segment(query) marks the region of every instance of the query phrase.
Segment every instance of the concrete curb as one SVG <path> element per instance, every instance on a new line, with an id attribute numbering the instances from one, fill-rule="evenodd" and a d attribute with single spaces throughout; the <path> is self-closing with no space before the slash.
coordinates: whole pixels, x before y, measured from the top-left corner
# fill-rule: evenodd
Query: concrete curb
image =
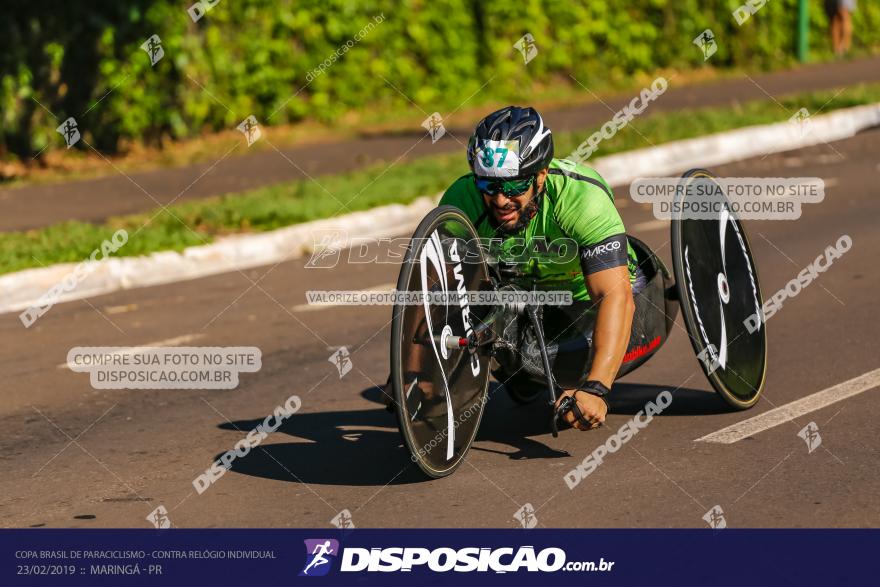
<path id="1" fill-rule="evenodd" d="M 767 154 L 786 151 L 839 140 L 854 136 L 857 132 L 880 124 L 880 103 L 835 111 L 831 113 L 810 118 L 805 127 L 788 121 L 774 124 L 748 127 L 692 139 L 683 140 L 597 159 L 593 165 L 609 184 L 616 187 L 628 185 L 637 178 L 649 176 L 660 177 L 683 172 L 693 168 L 720 165 Z"/>
<path id="2" fill-rule="evenodd" d="M 89 275 L 71 291 L 52 299 L 52 304 L 104 294 L 123 289 L 152 286 L 281 262 L 307 254 L 326 235 L 330 244 L 341 244 L 348 238 L 376 238 L 398 236 L 412 231 L 425 214 L 435 206 L 438 198 L 425 196 L 408 205 L 395 204 L 343 216 L 306 223 L 269 232 L 228 237 L 208 245 L 188 248 L 181 252 L 161 252 L 141 257 L 123 257 L 88 263 Z M 810 119 L 808 130 L 790 122 L 750 127 L 609 156 L 591 162 L 612 187 L 626 185 L 639 177 L 672 175 L 696 167 L 708 167 L 775 152 L 779 152 L 851 137 L 861 130 L 880 125 L 880 103 L 837 111 Z M 20 311 L 38 304 L 38 299 L 69 274 L 76 265 L 71 263 L 21 271 L 0 277 L 0 313 Z"/>
<path id="3" fill-rule="evenodd" d="M 140 257 L 115 257 L 87 263 L 89 274 L 72 290 L 52 299 L 52 304 L 109 293 L 117 290 L 158 285 L 282 262 L 309 254 L 325 236 L 331 237 L 322 244 L 333 245 L 344 244 L 349 238 L 378 238 L 399 235 L 413 230 L 425 215 L 435 207 L 440 194 L 433 197 L 422 197 L 407 205 L 395 204 L 333 218 L 310 222 L 264 233 L 230 236 L 204 246 L 190 247 L 181 252 L 164 251 Z M 30 269 L 0 276 L 0 313 L 15 312 L 46 303 L 38 303 L 39 298 L 70 274 L 77 264 L 67 263 L 43 268 Z"/>

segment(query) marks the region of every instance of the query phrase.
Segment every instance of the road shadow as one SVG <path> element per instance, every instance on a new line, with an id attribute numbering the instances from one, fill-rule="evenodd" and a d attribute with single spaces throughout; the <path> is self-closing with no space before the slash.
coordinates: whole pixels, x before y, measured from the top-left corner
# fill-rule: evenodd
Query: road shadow
<path id="1" fill-rule="evenodd" d="M 381 486 L 388 484 L 403 484 L 424 481 L 425 477 L 410 459 L 408 451 L 404 448 L 394 415 L 381 408 L 364 410 L 344 410 L 302 413 L 297 413 L 289 418 L 272 434 L 275 440 L 281 433 L 297 439 L 293 442 L 264 444 L 232 462 L 231 470 L 242 474 L 283 481 L 323 485 Z M 246 432 L 264 422 L 262 418 L 220 424 L 218 428 Z"/>
<path id="2" fill-rule="evenodd" d="M 670 391 L 673 395 L 673 403 L 662 413 L 668 415 L 713 415 L 733 411 L 716 392 L 690 388 L 636 383 L 616 382 L 610 397 L 610 405 L 611 413 L 633 415 L 644 408 L 649 401 L 654 401 L 661 392 Z M 539 416 L 537 412 L 542 411 L 544 398 L 539 399 L 533 404 L 521 406 L 510 399 L 503 386 L 492 380 L 490 384 L 490 402 L 487 406 L 487 417 L 490 407 L 499 409 L 516 408 L 523 408 L 514 414 L 515 419 L 511 424 L 511 429 L 520 432 L 543 434 L 549 432 L 549 415 L 546 422 L 533 419 Z M 361 397 L 376 404 L 383 404 L 383 394 L 376 386 L 361 391 Z M 485 416 L 481 428 L 489 424 Z M 526 419 L 519 418 L 523 414 L 527 415 Z"/>
<path id="3" fill-rule="evenodd" d="M 284 434 L 297 439 L 293 442 L 267 443 L 232 461 L 231 470 L 237 473 L 281 481 L 321 485 L 378 486 L 416 483 L 428 480 L 411 460 L 398 430 L 395 414 L 385 411 L 380 390 L 373 387 L 361 390 L 361 397 L 381 406 L 375 409 L 326 411 L 294 414 L 272 435 Z M 535 437 L 545 437 L 550 430 L 551 407 L 542 400 L 526 405 L 514 403 L 500 384 L 491 382 L 486 408 L 472 450 L 502 455 L 512 460 L 570 458 L 569 452 L 553 448 Z M 680 387 L 674 391 L 672 404 L 659 416 L 716 414 L 731 410 L 716 393 Z M 611 401 L 612 413 L 630 415 L 642 410 L 647 402 L 655 400 L 658 394 L 671 387 L 625 383 L 618 383 Z M 261 424 L 264 418 L 223 422 L 218 428 L 246 433 Z M 511 450 L 498 449 L 498 444 L 509 446 Z"/>
<path id="4" fill-rule="evenodd" d="M 472 450 L 488 452 L 507 456 L 514 460 L 546 458 L 558 458 L 570 456 L 568 452 L 556 450 L 539 441 L 532 438 L 545 435 L 550 432 L 550 419 L 553 413 L 549 405 L 543 401 L 537 401 L 531 404 L 523 405 L 514 402 L 501 384 L 490 380 L 489 397 Z M 361 394 L 364 399 L 378 403 L 383 403 L 382 392 L 376 387 L 364 389 Z M 505 451 L 479 445 L 488 442 L 503 444 L 513 447 L 513 451 Z"/>
<path id="5" fill-rule="evenodd" d="M 716 392 L 689 388 L 635 383 L 615 383 L 609 402 L 611 414 L 633 415 L 644 409 L 648 402 L 656 402 L 657 396 L 664 391 L 672 392 L 673 402 L 658 416 L 687 416 L 710 415 L 728 413 L 734 410 Z"/>
<path id="6" fill-rule="evenodd" d="M 296 438 L 295 442 L 267 443 L 232 461 L 230 470 L 242 474 L 276 480 L 321 485 L 376 486 L 407 484 L 429 480 L 411 460 L 398 430 L 396 416 L 384 409 L 379 389 L 372 387 L 362 391 L 361 396 L 383 407 L 364 410 L 341 410 L 293 414 L 272 435 L 284 434 Z M 500 386 L 493 383 L 474 449 L 505 455 L 512 459 L 549 458 L 566 457 L 568 453 L 555 450 L 529 436 L 545 435 L 549 429 L 549 407 L 540 405 L 520 406 L 512 402 Z M 245 433 L 261 425 L 263 418 L 220 423 L 220 429 Z M 503 443 L 513 447 L 513 451 L 507 452 L 479 446 L 483 442 Z"/>

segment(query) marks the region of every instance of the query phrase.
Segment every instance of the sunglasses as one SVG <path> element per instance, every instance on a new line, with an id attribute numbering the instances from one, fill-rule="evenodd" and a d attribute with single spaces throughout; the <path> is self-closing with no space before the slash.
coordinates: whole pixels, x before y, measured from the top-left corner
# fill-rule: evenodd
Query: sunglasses
<path id="1" fill-rule="evenodd" d="M 476 187 L 479 191 L 490 196 L 500 192 L 507 197 L 513 197 L 522 195 L 530 188 L 535 176 L 526 179 L 510 180 L 505 181 L 485 179 L 474 177 Z"/>

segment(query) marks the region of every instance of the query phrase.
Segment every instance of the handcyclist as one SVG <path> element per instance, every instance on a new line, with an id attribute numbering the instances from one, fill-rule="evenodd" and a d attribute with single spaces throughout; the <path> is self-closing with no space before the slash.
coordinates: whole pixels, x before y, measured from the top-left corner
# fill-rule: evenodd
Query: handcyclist
<path id="1" fill-rule="evenodd" d="M 540 289 L 569 290 L 575 303 L 570 306 L 552 307 L 553 322 L 562 327 L 547 332 L 548 339 L 560 336 L 563 330 L 574 330 L 582 336 L 591 336 L 589 368 L 577 386 L 564 390 L 556 405 L 566 396 L 574 396 L 577 408 L 566 413 L 565 420 L 576 429 L 585 430 L 601 426 L 608 411 L 606 397 L 621 366 L 628 345 L 635 306 L 632 293 L 644 286 L 644 277 L 638 269 L 610 188 L 595 170 L 572 161 L 555 159 L 552 133 L 535 109 L 508 106 L 489 115 L 478 124 L 466 150 L 471 172 L 455 181 L 443 195 L 439 204 L 456 206 L 472 221 L 481 239 L 501 239 L 501 245 L 518 238 L 527 243 L 540 241 L 550 244 L 566 239 L 575 243 L 577 254 L 554 258 L 554 251 L 562 251 L 551 246 L 529 265 L 533 283 Z"/>

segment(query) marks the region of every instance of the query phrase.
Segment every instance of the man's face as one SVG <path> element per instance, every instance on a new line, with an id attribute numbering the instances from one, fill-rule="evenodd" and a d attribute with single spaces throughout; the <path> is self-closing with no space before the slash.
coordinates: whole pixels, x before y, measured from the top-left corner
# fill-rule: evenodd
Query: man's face
<path id="1" fill-rule="evenodd" d="M 530 181 L 528 189 L 520 194 L 516 195 L 506 195 L 500 189 L 491 194 L 480 191 L 495 226 L 501 231 L 507 233 L 515 233 L 525 226 L 534 214 L 537 208 L 536 195 L 543 187 L 547 172 L 544 170 L 539 172 L 534 181 Z"/>

